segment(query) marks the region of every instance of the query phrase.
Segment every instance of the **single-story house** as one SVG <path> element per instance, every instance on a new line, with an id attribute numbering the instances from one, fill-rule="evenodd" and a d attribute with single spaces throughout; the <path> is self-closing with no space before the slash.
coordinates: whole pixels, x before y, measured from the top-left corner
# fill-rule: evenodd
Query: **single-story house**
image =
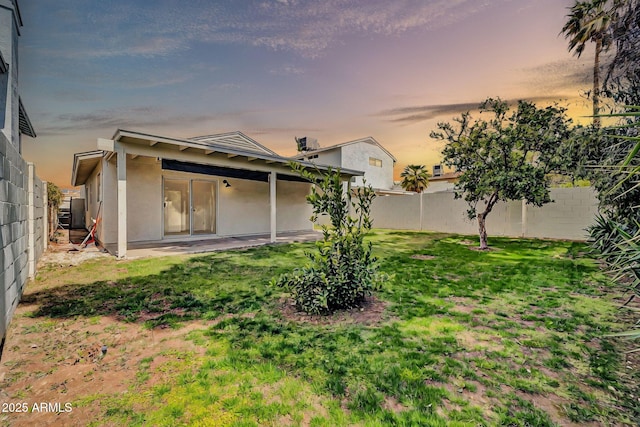
<path id="1" fill-rule="evenodd" d="M 294 159 L 307 161 L 339 168 L 363 171 L 365 175 L 352 177 L 351 183 L 352 187 L 359 187 L 363 185 L 363 177 L 367 184 L 377 190 L 388 191 L 392 190 L 394 186 L 393 177 L 393 170 L 397 159 L 373 137 L 366 137 L 322 148 L 310 144 L 305 147 Z"/>
<path id="2" fill-rule="evenodd" d="M 126 256 L 127 245 L 134 242 L 165 243 L 173 241 L 188 241 L 206 238 L 261 234 L 269 233 L 273 242 L 278 232 L 312 230 L 311 209 L 306 200 L 311 184 L 289 168 L 291 159 L 281 156 L 240 132 L 232 132 L 185 139 L 175 138 L 119 129 L 111 139 L 99 139 L 96 151 L 75 153 L 72 176 L 72 186 L 85 185 L 87 218 L 99 218 L 97 232 L 100 243 L 121 258 Z M 362 176 L 364 172 L 342 168 L 343 180 L 348 181 L 355 176 Z M 324 166 L 298 161 L 311 169 L 326 170 Z"/>

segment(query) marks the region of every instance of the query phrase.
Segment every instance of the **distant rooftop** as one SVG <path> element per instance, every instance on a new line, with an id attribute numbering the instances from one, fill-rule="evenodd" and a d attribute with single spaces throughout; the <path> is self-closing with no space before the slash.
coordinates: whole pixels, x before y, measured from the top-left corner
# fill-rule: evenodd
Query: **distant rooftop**
<path id="1" fill-rule="evenodd" d="M 335 145 L 302 152 L 299 153 L 292 157 L 295 159 L 301 159 L 312 154 L 324 152 L 334 150 L 349 145 L 363 142 L 378 146 L 395 162 L 398 160 L 374 138 L 369 136 L 355 140 L 342 143 Z"/>
<path id="2" fill-rule="evenodd" d="M 449 172 L 433 177 L 429 177 L 429 181 L 451 181 L 455 180 L 460 177 L 460 175 L 463 173 L 459 172 Z"/>

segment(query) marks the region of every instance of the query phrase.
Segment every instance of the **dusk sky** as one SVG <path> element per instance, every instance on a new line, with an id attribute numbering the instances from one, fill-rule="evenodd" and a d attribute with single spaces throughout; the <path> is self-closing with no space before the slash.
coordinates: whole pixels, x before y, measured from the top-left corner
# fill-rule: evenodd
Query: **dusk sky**
<path id="1" fill-rule="evenodd" d="M 22 140 L 25 159 L 35 162 L 39 177 L 68 188 L 74 153 L 96 149 L 96 138 L 109 138 L 120 128 L 167 136 L 185 137 L 239 130 L 282 155 L 295 155 L 294 136 L 315 136 L 322 147 L 372 135 L 397 158 L 396 177 L 408 163 L 431 165 L 438 162 L 442 145 L 428 137 L 438 121 L 446 121 L 475 106 L 489 96 L 511 100 L 528 99 L 543 103 L 558 101 L 570 108 L 573 117 L 588 114 L 590 104 L 580 94 L 589 88 L 593 49 L 589 46 L 579 61 L 567 51 L 567 41 L 559 34 L 572 0 L 230 0 L 226 1 L 120 0 L 21 0 L 20 5 L 24 25 L 20 42 L 20 94 L 38 136 Z"/>

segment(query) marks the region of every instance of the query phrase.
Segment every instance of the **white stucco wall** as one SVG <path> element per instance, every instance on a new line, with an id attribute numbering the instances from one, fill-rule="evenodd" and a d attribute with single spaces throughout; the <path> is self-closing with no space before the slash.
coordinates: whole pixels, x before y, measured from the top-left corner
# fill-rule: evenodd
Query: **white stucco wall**
<path id="1" fill-rule="evenodd" d="M 270 229 L 269 184 L 264 182 L 219 176 L 165 170 L 161 169 L 161 162 L 154 157 L 139 156 L 134 159 L 128 156 L 127 161 L 127 233 L 129 242 L 159 241 L 164 239 L 163 206 L 163 178 L 208 181 L 216 183 L 216 236 L 235 236 L 268 233 Z M 311 210 L 305 199 L 311 184 L 278 180 L 276 188 L 277 196 L 277 232 L 289 231 L 312 230 L 312 224 L 309 220 Z M 115 164 L 112 160 L 104 169 L 101 165 L 94 171 L 88 181 L 95 190 L 98 171 L 103 173 L 103 218 L 100 237 L 106 245 L 117 243 L 117 185 Z M 95 196 L 92 192 L 93 201 L 89 211 L 96 212 Z M 189 236 L 172 236 L 167 239 L 189 239 Z M 232 185 L 228 188 L 221 182 L 226 179 Z"/>
<path id="2" fill-rule="evenodd" d="M 306 197 L 310 192 L 310 184 L 301 182 L 281 181 L 277 181 L 277 187 L 276 191 L 277 195 L 277 232 L 288 231 L 294 231 L 309 230 L 314 227 L 310 219 L 312 212 L 311 206 L 306 202 Z"/>
<path id="3" fill-rule="evenodd" d="M 337 168 L 342 167 L 342 160 L 341 153 L 340 149 L 336 149 L 325 152 L 314 153 L 313 151 L 309 152 L 307 156 L 303 159 L 312 162 L 319 164 L 331 166 Z M 317 155 L 317 158 L 310 158 Z"/>
<path id="4" fill-rule="evenodd" d="M 0 132 L 4 133 L 7 140 L 16 147 L 18 153 L 21 153 L 19 133 L 19 111 L 18 106 L 19 92 L 18 88 L 19 72 L 18 44 L 19 30 L 15 24 L 17 21 L 17 15 L 13 2 L 9 0 L 0 0 L 0 49 L 5 62 L 9 65 L 8 72 L 0 74 L 0 103 L 4 104 L 0 110 Z"/>
<path id="5" fill-rule="evenodd" d="M 127 161 L 127 233 L 129 242 L 151 241 L 162 239 L 163 228 L 162 217 L 163 204 L 162 195 L 162 171 L 160 162 L 156 158 L 140 157 L 133 159 L 129 157 Z"/>
<path id="6" fill-rule="evenodd" d="M 117 242 L 117 233 L 118 229 L 117 218 L 117 173 L 115 156 L 108 162 L 103 158 L 102 165 L 103 174 L 102 183 L 102 195 L 103 201 L 98 236 L 104 244 L 113 244 Z"/>
<path id="7" fill-rule="evenodd" d="M 342 167 L 344 168 L 357 170 L 365 172 L 364 176 L 366 183 L 374 188 L 381 189 L 389 189 L 393 188 L 393 159 L 388 156 L 379 146 L 364 142 L 359 142 L 341 147 L 342 153 Z M 370 166 L 369 161 L 370 157 L 382 160 L 382 167 Z M 363 177 L 355 177 L 355 186 L 362 186 Z"/>

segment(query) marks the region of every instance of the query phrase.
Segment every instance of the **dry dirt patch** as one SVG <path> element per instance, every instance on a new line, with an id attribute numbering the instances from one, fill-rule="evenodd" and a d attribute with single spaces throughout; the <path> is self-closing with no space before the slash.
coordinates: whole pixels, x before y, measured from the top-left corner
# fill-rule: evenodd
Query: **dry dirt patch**
<path id="1" fill-rule="evenodd" d="M 27 311 L 33 310 L 33 306 L 20 306 L 10 327 L 0 368 L 0 402 L 25 403 L 31 408 L 41 402 L 50 403 L 71 404 L 72 411 L 59 413 L 0 414 L 0 424 L 15 426 L 30 426 L 86 425 L 87 420 L 100 418 L 102 411 L 99 400 L 87 406 L 81 404 L 83 399 L 100 394 L 114 395 L 127 392 L 136 377 L 141 361 L 146 358 L 173 357 L 169 355 L 159 357 L 171 349 L 203 355 L 205 350 L 184 337 L 193 330 L 208 328 L 208 324 L 201 322 L 192 322 L 179 329 L 145 329 L 142 325 L 134 323 L 124 323 L 110 317 L 71 319 L 48 319 L 27 317 Z M 106 354 L 101 350 L 106 346 Z"/>
<path id="2" fill-rule="evenodd" d="M 98 247 L 92 244 L 83 249 L 79 249 L 81 245 L 74 245 L 68 242 L 59 243 L 49 242 L 47 251 L 43 255 L 39 262 L 40 265 L 44 265 L 51 264 L 61 266 L 74 266 L 91 259 L 109 257 L 113 256 Z"/>
<path id="3" fill-rule="evenodd" d="M 385 313 L 388 303 L 375 297 L 368 297 L 362 305 L 363 306 L 347 310 L 338 311 L 330 315 L 310 315 L 300 311 L 296 308 L 292 301 L 288 299 L 284 299 L 280 301 L 280 310 L 285 319 L 296 322 L 317 325 L 345 325 L 350 324 L 373 325 L 379 324 L 387 320 Z"/>
<path id="4" fill-rule="evenodd" d="M 432 260 L 438 258 L 435 256 L 431 255 L 419 254 L 415 254 L 417 255 L 413 255 L 409 258 L 420 260 Z"/>

